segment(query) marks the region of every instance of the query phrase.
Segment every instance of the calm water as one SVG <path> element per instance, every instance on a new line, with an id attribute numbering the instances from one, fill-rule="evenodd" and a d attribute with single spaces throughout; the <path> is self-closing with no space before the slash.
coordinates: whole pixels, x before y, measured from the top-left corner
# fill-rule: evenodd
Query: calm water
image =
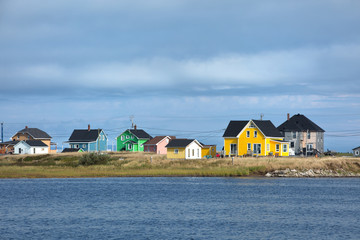
<path id="1" fill-rule="evenodd" d="M 269 179 L 217 178 L 97 178 L 95 179 L 30 179 L 0 180 L 0 239 L 6 239 L 360 239 L 360 179 Z"/>

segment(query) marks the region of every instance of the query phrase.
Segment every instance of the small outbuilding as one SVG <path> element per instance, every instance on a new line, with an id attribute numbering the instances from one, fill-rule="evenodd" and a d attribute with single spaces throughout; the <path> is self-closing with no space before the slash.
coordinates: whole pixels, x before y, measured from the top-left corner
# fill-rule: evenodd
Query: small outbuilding
<path id="1" fill-rule="evenodd" d="M 24 141 L 19 141 L 18 143 L 14 145 L 14 154 L 45 154 L 49 153 L 49 150 L 48 145 L 47 145 L 43 142 L 40 140 L 22 140 Z"/>
<path id="2" fill-rule="evenodd" d="M 353 149 L 353 155 L 356 157 L 360 157 L 360 146 Z"/>

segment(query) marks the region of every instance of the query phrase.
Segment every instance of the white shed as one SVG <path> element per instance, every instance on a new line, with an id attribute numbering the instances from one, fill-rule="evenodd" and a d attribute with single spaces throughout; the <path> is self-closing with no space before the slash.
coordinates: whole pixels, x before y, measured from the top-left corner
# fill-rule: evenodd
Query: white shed
<path id="1" fill-rule="evenodd" d="M 47 154 L 49 150 L 48 146 L 46 144 L 39 140 L 27 140 L 25 141 L 21 141 L 14 145 L 14 154 Z"/>
<path id="2" fill-rule="evenodd" d="M 360 157 L 360 146 L 358 147 L 353 149 L 353 155 L 356 157 Z"/>

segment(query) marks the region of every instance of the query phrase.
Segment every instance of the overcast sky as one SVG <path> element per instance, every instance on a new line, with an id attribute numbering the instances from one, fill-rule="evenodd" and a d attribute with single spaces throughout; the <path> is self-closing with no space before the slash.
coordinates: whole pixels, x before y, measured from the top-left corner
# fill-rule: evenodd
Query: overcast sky
<path id="1" fill-rule="evenodd" d="M 348 151 L 360 145 L 360 0 L 261 0 L 257 1 L 239 0 L 150 0 L 146 1 L 126 0 L 65 0 L 57 1 L 35 0 L 0 0 L 0 121 L 4 123 L 4 137 L 6 141 L 15 133 L 26 125 L 42 129 L 49 133 L 60 146 L 68 139 L 73 129 L 87 128 L 87 124 L 91 124 L 92 128 L 103 128 L 112 140 L 123 131 L 131 126 L 129 116 L 133 115 L 135 123 L 152 135 L 175 135 L 179 137 L 195 138 L 207 144 L 217 144 L 219 150 L 223 145 L 222 133 L 230 120 L 259 119 L 261 114 L 277 126 L 286 120 L 286 114 L 302 113 L 326 130 L 325 139 L 325 148 L 341 151 Z"/>

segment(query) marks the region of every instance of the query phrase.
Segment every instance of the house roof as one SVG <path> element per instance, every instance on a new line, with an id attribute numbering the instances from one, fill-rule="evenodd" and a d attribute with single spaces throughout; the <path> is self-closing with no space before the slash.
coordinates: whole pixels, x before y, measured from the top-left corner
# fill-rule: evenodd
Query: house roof
<path id="1" fill-rule="evenodd" d="M 96 141 L 98 137 L 102 130 L 103 129 L 94 129 L 90 130 L 84 129 L 78 130 L 80 129 L 75 129 L 69 139 L 68 142 L 91 142 Z"/>
<path id="2" fill-rule="evenodd" d="M 250 121 L 230 121 L 223 135 L 223 137 L 237 137 L 237 136 L 241 131 L 247 124 Z"/>
<path id="3" fill-rule="evenodd" d="M 310 130 L 308 131 L 325 132 L 324 130 L 305 116 L 301 114 L 297 114 L 293 116 L 288 120 L 287 120 L 279 126 L 276 128 L 280 131 L 296 131 L 300 132 Z"/>
<path id="4" fill-rule="evenodd" d="M 144 145 L 156 145 L 160 142 L 165 138 L 169 137 L 171 139 L 176 139 L 176 137 L 174 136 L 157 136 L 153 138 L 145 143 Z"/>
<path id="5" fill-rule="evenodd" d="M 196 140 L 194 139 L 172 139 L 166 146 L 166 148 L 181 147 L 185 147 L 187 146 L 194 141 Z"/>
<path id="6" fill-rule="evenodd" d="M 151 136 L 143 130 L 141 129 L 128 129 L 128 131 L 129 131 L 135 136 L 139 139 L 152 139 L 152 136 Z"/>
<path id="7" fill-rule="evenodd" d="M 62 153 L 73 152 L 79 152 L 80 150 L 80 148 L 64 148 L 62 152 Z"/>
<path id="8" fill-rule="evenodd" d="M 282 137 L 282 136 L 278 129 L 274 126 L 270 120 L 251 120 L 261 131 L 265 136 L 272 137 Z M 223 137 L 237 137 L 238 135 L 245 127 L 249 122 L 250 121 L 230 121 L 224 133 Z"/>
<path id="9" fill-rule="evenodd" d="M 13 137 L 19 133 L 27 133 L 35 139 L 51 139 L 52 137 L 45 132 L 37 128 L 25 128 L 21 130 L 16 133 Z"/>
<path id="10" fill-rule="evenodd" d="M 23 142 L 24 142 L 28 145 L 34 147 L 48 147 L 48 145 L 47 145 L 40 140 L 23 140 L 25 141 L 21 141 L 18 143 Z"/>
<path id="11" fill-rule="evenodd" d="M 353 148 L 352 150 L 360 149 L 360 145 L 359 147 Z"/>
<path id="12" fill-rule="evenodd" d="M 4 142 L 0 143 L 0 145 L 15 145 L 20 141 L 6 141 L 8 142 Z"/>

